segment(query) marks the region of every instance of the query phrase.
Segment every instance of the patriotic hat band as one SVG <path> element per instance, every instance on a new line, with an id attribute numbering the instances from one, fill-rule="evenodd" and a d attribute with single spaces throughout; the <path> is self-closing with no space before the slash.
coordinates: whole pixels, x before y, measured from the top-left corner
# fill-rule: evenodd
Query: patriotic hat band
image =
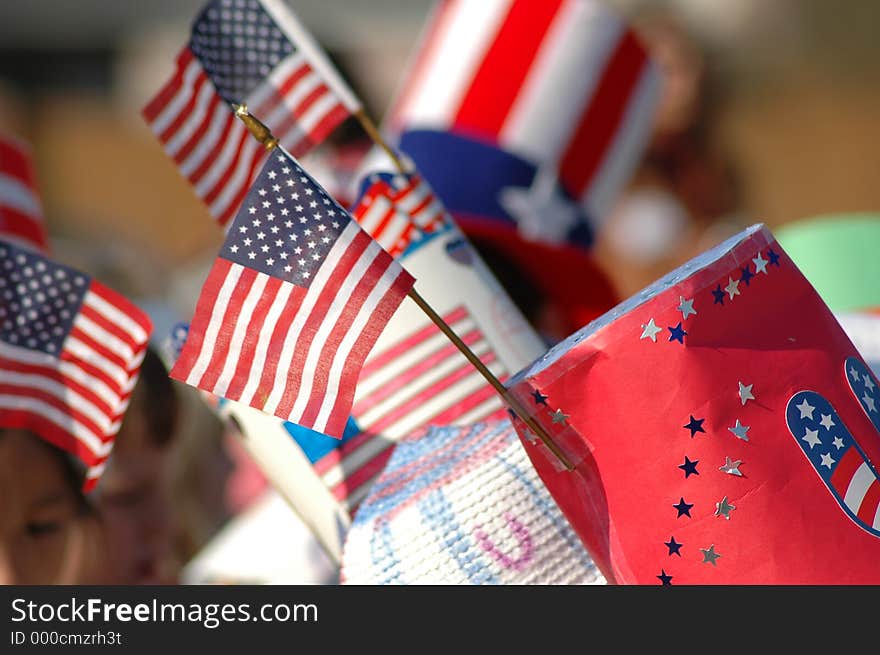
<path id="1" fill-rule="evenodd" d="M 608 578 L 623 584 L 859 584 L 880 582 L 880 475 L 880 383 L 813 287 L 766 228 L 758 224 L 681 267 L 579 331 L 510 381 L 515 397 L 532 408 L 536 419 L 577 464 L 574 472 L 563 470 L 520 421 L 514 422 L 540 475 Z"/>
<path id="2" fill-rule="evenodd" d="M 509 421 L 458 427 L 432 427 L 398 443 L 384 471 L 357 512 L 346 539 L 343 554 L 342 581 L 348 584 L 596 584 L 605 583 L 575 534 L 536 475 Z"/>

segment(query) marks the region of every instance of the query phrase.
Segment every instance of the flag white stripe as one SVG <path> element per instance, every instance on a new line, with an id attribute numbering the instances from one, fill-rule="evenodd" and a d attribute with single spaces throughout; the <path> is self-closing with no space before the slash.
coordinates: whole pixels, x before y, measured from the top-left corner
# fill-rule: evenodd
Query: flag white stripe
<path id="1" fill-rule="evenodd" d="M 453 425 L 468 425 L 483 420 L 503 407 L 502 399 L 496 394 L 491 397 L 473 409 L 463 414 L 454 421 Z"/>
<path id="2" fill-rule="evenodd" d="M 98 458 L 108 456 L 112 447 L 112 441 L 105 442 L 85 426 L 71 418 L 69 415 L 42 401 L 31 397 L 3 394 L 0 398 L 0 407 L 11 411 L 16 410 L 28 411 L 45 418 L 53 423 L 66 432 L 71 434 L 82 443 Z"/>
<path id="3" fill-rule="evenodd" d="M 285 385 L 276 383 L 287 379 L 297 340 L 307 319 L 311 316 L 315 305 L 322 291 L 333 271 L 333 265 L 322 265 L 318 270 L 314 280 L 310 284 L 285 338 L 280 354 L 276 371 L 276 381 L 264 406 L 263 411 L 274 414 L 285 390 Z M 338 261 L 360 231 L 359 227 L 353 220 L 342 232 L 333 246 L 327 254 L 325 262 Z"/>
<path id="4" fill-rule="evenodd" d="M 192 96 L 194 89 L 195 80 L 203 70 L 197 59 L 193 58 L 184 72 L 181 85 L 177 92 L 150 125 L 153 133 L 158 137 L 175 121 Z"/>
<path id="5" fill-rule="evenodd" d="M 305 361 L 299 392 L 289 415 L 294 422 L 303 414 L 311 398 L 315 372 L 319 367 L 319 362 L 326 361 L 325 349 L 328 337 L 345 311 L 352 304 L 352 293 L 374 260 L 382 251 L 378 244 L 371 240 L 354 265 L 347 274 L 328 309 L 324 312 L 322 321 L 312 340 Z M 337 261 L 328 258 L 324 264 L 335 268 Z M 284 378 L 280 379 L 276 375 L 276 387 L 284 386 Z M 327 392 L 335 402 L 336 392 L 328 387 Z"/>
<path id="6" fill-rule="evenodd" d="M 107 434 L 112 434 L 113 423 L 106 413 L 72 389 L 45 375 L 0 370 L 0 383 L 2 383 L 24 388 L 31 388 L 48 393 L 88 418 Z"/>
<path id="7" fill-rule="evenodd" d="M 213 353 L 213 348 L 207 345 L 215 343 L 220 330 L 227 307 L 243 271 L 243 266 L 233 263 L 228 271 L 212 308 L 212 313 L 204 335 L 203 344 L 196 361 L 191 369 L 186 381 L 189 385 L 197 387 L 209 364 Z"/>
<path id="8" fill-rule="evenodd" d="M 97 368 L 103 372 L 115 382 L 122 389 L 129 380 L 129 372 L 104 357 L 74 336 L 68 335 L 63 349 Z"/>
<path id="9" fill-rule="evenodd" d="M 35 219 L 42 219 L 42 214 L 41 206 L 37 197 L 31 188 L 17 178 L 0 174 L 0 206 L 8 207 L 19 212 L 27 215 Z"/>
<path id="10" fill-rule="evenodd" d="M 638 163 L 644 147 L 649 138 L 653 125 L 651 118 L 656 108 L 656 101 L 660 91 L 661 78 L 656 64 L 652 62 L 645 66 L 614 138 L 606 151 L 604 161 L 587 189 L 585 203 L 588 215 L 601 222 L 606 218 L 622 184 L 628 179 L 632 171 Z"/>
<path id="11" fill-rule="evenodd" d="M 121 310 L 93 291 L 89 289 L 84 296 L 84 304 L 96 311 L 129 334 L 136 343 L 141 344 L 145 344 L 149 336 L 142 326 Z M 138 356 L 143 357 L 143 352 Z"/>
<path id="12" fill-rule="evenodd" d="M 392 204 L 385 196 L 375 196 L 366 211 L 359 217 L 357 217 L 357 221 L 365 231 L 376 239 L 377 230 L 379 226 L 384 220 L 388 212 L 392 210 Z"/>
<path id="13" fill-rule="evenodd" d="M 499 141 L 502 147 L 531 161 L 559 161 L 568 145 L 594 95 L 599 81 L 624 32 L 625 26 L 617 14 L 601 3 L 568 0 L 559 11 L 546 35 L 500 132 Z"/>
<path id="14" fill-rule="evenodd" d="M 24 364 L 59 370 L 61 374 L 75 382 L 87 387 L 97 396 L 103 400 L 111 407 L 116 407 L 119 402 L 120 394 L 110 388 L 102 381 L 91 376 L 74 364 L 63 360 L 59 360 L 51 355 L 21 347 L 12 346 L 0 341 L 0 356 L 20 362 Z"/>
<path id="15" fill-rule="evenodd" d="M 269 277 L 263 274 L 258 274 L 255 279 L 242 305 L 239 318 L 236 322 L 222 370 L 212 390 L 216 395 L 225 396 L 229 385 L 233 378 L 237 364 L 240 358 L 241 350 L 251 330 L 250 321 L 256 307 L 268 283 Z M 252 364 L 248 378 L 255 374 L 259 376 L 259 369 L 254 369 Z"/>
<path id="16" fill-rule="evenodd" d="M 225 140 L 222 150 L 202 177 L 195 183 L 194 187 L 200 198 L 204 198 L 216 185 L 226 173 L 234 159 L 240 144 L 243 139 L 244 145 L 242 156 L 248 151 L 249 145 L 254 144 L 259 145 L 257 141 L 251 138 L 247 132 L 247 128 L 239 121 L 235 121 L 225 136 Z M 227 190 L 231 183 L 231 179 L 224 184 Z M 240 168 L 244 155 L 239 159 L 238 165 Z M 211 209 L 214 213 L 213 203 Z"/>
<path id="17" fill-rule="evenodd" d="M 457 2 L 446 28 L 447 32 L 456 36 L 450 39 L 446 33 L 436 35 L 439 45 L 433 58 L 426 63 L 421 77 L 400 117 L 403 123 L 413 128 L 425 126 L 443 129 L 448 128 L 488 48 L 494 39 L 497 29 L 505 18 L 512 0 L 484 0 L 480 2 Z"/>
<path id="18" fill-rule="evenodd" d="M 305 134 L 310 134 L 332 108 L 338 103 L 338 99 L 331 94 L 325 93 L 311 105 L 300 117 L 298 121 L 302 129 Z"/>
<path id="19" fill-rule="evenodd" d="M 378 436 L 365 442 L 358 448 L 344 457 L 339 463 L 324 473 L 322 480 L 327 487 L 331 489 L 340 483 L 354 472 L 373 459 L 381 452 L 394 444 L 392 440 Z"/>
<path id="20" fill-rule="evenodd" d="M 321 407 L 316 419 L 316 430 L 322 430 L 326 426 L 337 397 L 343 371 L 354 346 L 375 311 L 388 291 L 393 285 L 401 273 L 398 267 L 392 265 L 385 271 L 380 279 L 371 290 L 335 353 L 328 377 L 327 390 L 323 398 Z M 375 257 L 386 256 L 379 245 L 374 240 L 369 247 L 374 249 Z"/>
<path id="21" fill-rule="evenodd" d="M 210 119 L 208 112 L 216 95 L 216 91 L 210 81 L 206 80 L 199 91 L 193 107 L 183 122 L 176 130 L 165 145 L 166 151 L 173 159 L 199 128 Z M 221 103 L 228 113 L 230 109 Z"/>
<path id="22" fill-rule="evenodd" d="M 202 165 L 205 159 L 214 149 L 219 142 L 226 137 L 227 133 L 225 129 L 230 117 L 231 111 L 225 103 L 221 102 L 216 107 L 209 127 L 198 141 L 196 146 L 179 166 L 180 171 L 188 180 Z M 231 129 L 230 133 L 235 132 Z"/>
<path id="23" fill-rule="evenodd" d="M 123 357 L 126 362 L 131 362 L 135 356 L 133 349 L 125 342 L 99 325 L 83 314 L 76 315 L 73 325 L 91 337 L 97 342 L 113 351 L 114 353 Z"/>
<path id="24" fill-rule="evenodd" d="M 860 507 L 869 488 L 876 478 L 869 465 L 864 461 L 854 473 L 845 492 L 844 499 L 845 505 L 851 509 L 854 513 L 858 513 Z"/>

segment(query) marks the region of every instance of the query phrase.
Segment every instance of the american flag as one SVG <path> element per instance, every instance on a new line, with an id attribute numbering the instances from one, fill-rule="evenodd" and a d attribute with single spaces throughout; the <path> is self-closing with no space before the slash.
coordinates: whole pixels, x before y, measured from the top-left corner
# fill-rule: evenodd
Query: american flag
<path id="1" fill-rule="evenodd" d="M 347 117 L 361 106 L 316 45 L 284 4 L 273 0 L 215 0 L 207 4 L 193 24 L 190 42 L 177 56 L 175 72 L 142 112 L 150 128 L 213 216 L 222 225 L 226 225 L 236 213 L 259 167 L 266 160 L 266 151 L 232 113 L 230 103 L 247 105 L 250 112 L 268 126 L 280 143 L 293 154 L 300 157 L 322 141 Z"/>
<path id="2" fill-rule="evenodd" d="M 88 489 L 96 483 L 113 443 L 134 386 L 152 328 L 149 318 L 126 299 L 80 272 L 52 261 L 40 254 L 0 240 L 0 418 L 0 425 L 30 430 L 77 457 L 89 468 L 86 484 Z"/>
<path id="3" fill-rule="evenodd" d="M 365 363 L 358 384 L 350 422 L 341 443 L 298 431 L 291 431 L 313 463 L 316 472 L 336 499 L 352 514 L 391 455 L 395 442 L 426 425 L 468 424 L 484 420 L 505 417 L 505 411 L 496 392 L 433 323 L 425 323 L 383 350 L 372 353 Z M 504 379 L 508 372 L 478 325 L 464 306 L 459 306 L 442 316 L 446 322 L 497 377 Z"/>
<path id="4" fill-rule="evenodd" d="M 228 231 L 226 239 L 203 288 L 185 344 L 170 376 L 216 395 L 241 402 L 271 414 L 334 436 L 341 436 L 352 405 L 357 376 L 370 349 L 414 281 L 286 152 L 275 150 L 263 168 Z"/>
<path id="5" fill-rule="evenodd" d="M 384 173 L 371 173 L 363 181 L 361 195 L 355 203 L 352 213 L 361 225 L 366 230 L 395 257 L 424 235 L 432 233 L 453 222 L 442 204 L 422 177 L 418 173 L 396 174 Z"/>
<path id="6" fill-rule="evenodd" d="M 45 253 L 48 248 L 48 242 L 40 199 L 37 189 L 36 178 L 29 148 L 24 144 L 10 137 L 0 135 L 0 237 Z"/>
<path id="7" fill-rule="evenodd" d="M 571 337 L 510 381 L 516 398 L 532 407 L 536 420 L 579 461 L 574 472 L 557 470 L 540 442 L 534 443 L 520 421 L 515 421 L 538 472 L 603 571 L 621 584 L 876 584 L 880 579 L 880 479 L 874 464 L 880 459 L 880 383 L 864 362 L 823 300 L 765 227 L 755 225 L 672 272 Z"/>

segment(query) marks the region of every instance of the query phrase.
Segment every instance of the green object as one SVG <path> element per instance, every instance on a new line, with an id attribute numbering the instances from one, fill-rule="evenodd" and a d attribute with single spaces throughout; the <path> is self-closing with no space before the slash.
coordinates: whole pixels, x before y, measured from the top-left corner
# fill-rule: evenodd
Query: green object
<path id="1" fill-rule="evenodd" d="M 782 225 L 773 231 L 778 241 L 832 310 L 836 312 L 880 308 L 880 213 L 861 213 L 857 214 L 824 215 Z"/>

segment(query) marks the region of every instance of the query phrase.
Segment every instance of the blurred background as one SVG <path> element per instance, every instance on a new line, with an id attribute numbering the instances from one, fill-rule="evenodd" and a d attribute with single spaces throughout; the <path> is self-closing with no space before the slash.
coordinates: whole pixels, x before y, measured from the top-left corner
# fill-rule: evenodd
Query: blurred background
<path id="1" fill-rule="evenodd" d="M 874 0 L 650 0 L 608 0 L 633 20 L 664 69 L 666 84 L 653 139 L 642 164 L 600 235 L 595 254 L 623 299 L 663 274 L 750 223 L 763 222 L 773 229 L 793 221 L 823 214 L 880 211 L 880 40 L 880 4 Z M 89 272 L 137 300 L 154 316 L 157 340 L 166 337 L 175 321 L 188 319 L 204 274 L 223 236 L 148 129 L 139 112 L 167 78 L 202 0 L 0 0 L 0 128 L 32 143 L 51 245 L 58 258 Z M 374 118 L 381 120 L 432 4 L 431 0 L 286 0 L 338 65 Z M 172 477 L 179 491 L 176 563 L 186 563 L 231 517 L 248 508 L 265 490 L 265 480 L 240 462 L 244 456 L 222 437 L 222 427 L 191 391 L 177 385 L 186 398 L 184 440 L 175 444 Z M 361 132 L 349 125 L 305 160 L 329 187 L 352 172 L 365 145 Z M 232 479 L 239 472 L 225 497 L 216 495 L 217 481 Z"/>

